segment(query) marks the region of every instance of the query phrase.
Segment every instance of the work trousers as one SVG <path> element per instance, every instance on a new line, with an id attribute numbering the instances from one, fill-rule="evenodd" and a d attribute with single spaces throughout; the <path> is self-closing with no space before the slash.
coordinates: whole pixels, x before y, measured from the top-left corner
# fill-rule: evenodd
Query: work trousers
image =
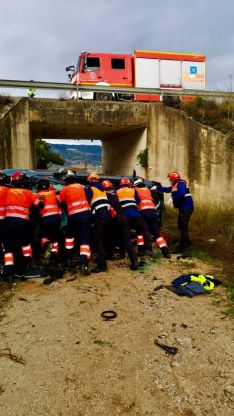
<path id="1" fill-rule="evenodd" d="M 141 216 L 136 217 L 132 216 L 127 218 L 128 219 L 129 227 L 130 229 L 134 229 L 136 232 L 138 237 L 141 236 L 143 237 L 142 242 L 142 244 L 138 246 L 138 251 L 143 253 L 145 249 L 146 250 L 152 251 L 152 247 L 150 233 L 148 228 L 144 220 Z"/>
<path id="2" fill-rule="evenodd" d="M 115 218 L 111 219 L 111 223 L 108 232 L 107 249 L 107 253 L 108 255 L 112 255 L 114 251 L 115 241 L 118 245 L 118 241 L 120 244 L 120 246 L 124 248 L 127 252 L 131 263 L 135 263 L 137 259 L 137 258 L 132 242 L 131 243 L 130 232 L 129 227 L 127 219 L 125 215 L 117 215 Z"/>
<path id="3" fill-rule="evenodd" d="M 157 214 L 155 209 L 148 209 L 144 210 L 141 210 L 141 214 L 149 230 L 153 237 L 153 241 L 155 242 L 160 236 L 160 231 L 159 227 Z"/>
<path id="4" fill-rule="evenodd" d="M 44 239 L 48 239 L 51 242 L 58 242 L 60 235 L 61 215 L 50 215 L 48 216 L 42 217 L 40 218 L 39 227 L 39 232 L 40 240 L 46 238 Z"/>
<path id="5" fill-rule="evenodd" d="M 180 232 L 180 240 L 178 249 L 181 251 L 182 251 L 189 247 L 191 243 L 190 241 L 189 234 L 188 229 L 189 231 L 189 224 L 190 218 L 194 210 L 193 208 L 191 209 L 184 209 L 179 210 L 178 219 L 178 228 Z"/>
<path id="6" fill-rule="evenodd" d="M 4 258 L 5 270 L 8 275 L 12 274 L 15 270 L 15 266 L 21 269 L 25 268 L 27 264 L 31 263 L 32 258 L 31 241 L 31 237 L 29 221 L 27 220 L 9 217 L 6 217 L 4 221 L 3 244 L 5 252 L 4 253 Z"/>
<path id="7" fill-rule="evenodd" d="M 92 216 L 91 211 L 88 210 L 83 212 L 75 214 L 68 216 L 68 222 L 67 233 L 66 237 L 65 242 L 66 253 L 67 257 L 72 257 L 74 250 L 74 240 L 79 244 L 80 250 L 80 265 L 88 265 L 90 257 L 90 244 L 91 224 Z"/>
<path id="8" fill-rule="evenodd" d="M 102 208 L 95 213 L 94 218 L 94 241 L 95 249 L 97 256 L 97 266 L 101 268 L 106 267 L 106 257 L 105 244 L 107 240 L 108 230 L 110 226 L 111 220 L 109 213 L 105 211 L 107 210 L 102 211 Z"/>

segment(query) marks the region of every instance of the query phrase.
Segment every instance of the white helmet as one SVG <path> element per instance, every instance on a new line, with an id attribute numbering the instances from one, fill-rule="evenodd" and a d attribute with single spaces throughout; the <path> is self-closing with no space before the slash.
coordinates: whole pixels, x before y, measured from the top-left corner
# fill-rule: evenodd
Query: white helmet
<path id="1" fill-rule="evenodd" d="M 62 176 L 62 179 L 65 181 L 70 178 L 75 178 L 76 176 L 75 172 L 69 169 L 70 170 L 66 170 Z"/>
<path id="2" fill-rule="evenodd" d="M 140 185 L 144 185 L 144 180 L 141 178 L 136 178 L 133 183 L 133 186 L 136 187 Z"/>

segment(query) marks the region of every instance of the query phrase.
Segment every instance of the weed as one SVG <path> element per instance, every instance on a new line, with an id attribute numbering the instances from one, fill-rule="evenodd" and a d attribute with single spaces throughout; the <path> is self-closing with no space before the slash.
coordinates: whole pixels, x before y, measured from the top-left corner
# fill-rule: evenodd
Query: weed
<path id="1" fill-rule="evenodd" d="M 203 204 L 196 204 L 194 212 L 191 218 L 190 229 L 190 235 L 192 242 L 191 253 L 193 259 L 199 259 L 204 262 L 211 263 L 215 261 L 215 264 L 219 263 L 223 268 L 222 272 L 218 272 L 217 278 L 222 278 L 224 285 L 227 289 L 228 303 L 228 308 L 227 313 L 234 318 L 234 285 L 233 272 L 234 268 L 233 259 L 234 233 L 234 207 L 225 208 L 219 205 L 215 206 L 214 205 L 206 206 Z M 168 238 L 169 249 L 173 249 L 173 246 L 178 240 L 179 233 L 177 229 L 177 214 L 176 210 L 170 207 L 166 207 L 165 216 L 165 224 L 163 227 L 163 232 Z M 192 267 L 189 261 L 185 268 Z"/>
<path id="2" fill-rule="evenodd" d="M 188 269 L 192 269 L 196 267 L 196 263 L 195 262 L 191 262 L 183 261 L 181 264 L 182 268 Z"/>
<path id="3" fill-rule="evenodd" d="M 12 104 L 13 100 L 12 99 L 9 95 L 0 94 L 0 108 L 1 108 L 8 105 Z"/>

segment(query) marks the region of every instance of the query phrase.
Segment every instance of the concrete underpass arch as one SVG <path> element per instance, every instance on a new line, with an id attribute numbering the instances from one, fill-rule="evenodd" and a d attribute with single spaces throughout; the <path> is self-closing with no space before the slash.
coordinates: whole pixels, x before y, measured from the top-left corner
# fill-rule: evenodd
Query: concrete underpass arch
<path id="1" fill-rule="evenodd" d="M 234 160 L 233 143 L 229 138 L 214 130 L 196 122 L 181 112 L 164 106 L 160 103 L 108 102 L 94 102 L 78 100 L 33 99 L 23 98 L 14 101 L 14 105 L 0 118 L 0 168 L 17 168 L 28 169 L 35 168 L 35 155 L 34 146 L 35 140 L 41 138 L 73 139 L 81 138 L 94 139 L 99 138 L 103 145 L 103 168 L 106 173 L 126 175 L 131 174 L 134 168 L 138 173 L 160 182 L 165 183 L 168 170 L 179 170 L 182 176 L 189 180 L 189 186 L 197 200 L 214 202 L 214 195 L 216 195 L 215 203 L 226 201 L 226 203 L 232 205 L 232 197 L 234 190 L 234 181 L 230 180 L 234 172 Z M 136 163 L 136 157 L 139 152 L 147 147 L 149 157 L 147 169 L 144 173 Z"/>

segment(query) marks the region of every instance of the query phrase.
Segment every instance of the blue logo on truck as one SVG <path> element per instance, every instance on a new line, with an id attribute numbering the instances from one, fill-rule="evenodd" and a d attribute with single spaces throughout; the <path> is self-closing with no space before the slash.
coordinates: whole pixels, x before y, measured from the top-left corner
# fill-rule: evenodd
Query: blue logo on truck
<path id="1" fill-rule="evenodd" d="M 190 66 L 190 74 L 197 74 L 197 67 L 195 66 Z"/>

